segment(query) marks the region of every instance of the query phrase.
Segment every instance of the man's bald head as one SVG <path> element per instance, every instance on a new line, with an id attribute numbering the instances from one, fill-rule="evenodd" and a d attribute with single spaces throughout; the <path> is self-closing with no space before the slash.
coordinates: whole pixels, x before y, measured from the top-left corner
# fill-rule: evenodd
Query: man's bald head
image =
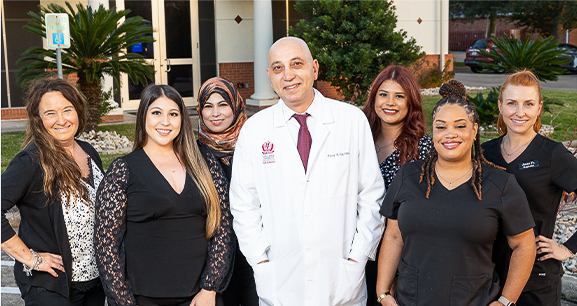
<path id="1" fill-rule="evenodd" d="M 294 37 L 283 37 L 275 42 L 269 49 L 268 60 L 270 67 L 271 60 L 271 56 L 277 49 L 281 48 L 292 47 L 296 47 L 301 49 L 301 54 L 306 55 L 306 59 L 311 61 L 313 60 L 312 55 L 308 46 L 306 42 L 300 38 Z"/>
<path id="2" fill-rule="evenodd" d="M 305 112 L 314 99 L 314 92 L 313 85 L 318 76 L 318 62 L 313 59 L 310 51 L 305 41 L 299 38 L 293 37 L 285 37 L 275 42 L 271 47 L 269 51 L 267 73 L 271 81 L 271 85 L 275 91 L 288 107 L 299 113 Z"/>

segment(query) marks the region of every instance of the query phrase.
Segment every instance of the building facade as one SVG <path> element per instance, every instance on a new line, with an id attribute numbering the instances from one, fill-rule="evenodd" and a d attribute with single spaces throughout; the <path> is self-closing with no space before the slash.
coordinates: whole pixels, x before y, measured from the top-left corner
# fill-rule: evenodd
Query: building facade
<path id="1" fill-rule="evenodd" d="M 293 9 L 295 1 L 289 0 L 117 0 L 110 1 L 97 0 L 68 1 L 93 6 L 101 4 L 118 9 L 131 9 L 129 16 L 142 16 L 146 22 L 152 24 L 155 41 L 151 46 L 134 46 L 132 51 L 141 53 L 154 66 L 155 76 L 153 82 L 171 85 L 177 89 L 190 107 L 196 104 L 198 91 L 203 81 L 214 76 L 221 76 L 229 79 L 237 85 L 242 95 L 247 101 L 247 108 L 254 111 L 275 103 L 277 98 L 269 83 L 266 71 L 268 49 L 274 40 L 287 35 L 289 26 L 296 24 L 302 17 Z M 23 91 L 15 81 L 16 62 L 28 47 L 45 44 L 43 39 L 22 29 L 29 19 L 27 12 L 31 11 L 38 12 L 38 6 L 55 2 L 63 5 L 65 1 L 29 0 L 2 0 L 2 63 L 1 80 L 2 120 L 24 118 Z M 406 30 L 409 37 L 414 37 L 429 57 L 443 63 L 448 52 L 448 0 L 398 0 L 394 2 L 398 18 L 397 29 Z M 121 108 L 114 114 L 122 114 L 122 110 L 136 110 L 143 87 L 132 84 L 127 76 L 123 76 L 122 82 L 114 98 Z M 338 98 L 338 91 L 320 82 L 316 85 L 324 94 Z M 118 86 L 107 79 L 105 87 Z"/>

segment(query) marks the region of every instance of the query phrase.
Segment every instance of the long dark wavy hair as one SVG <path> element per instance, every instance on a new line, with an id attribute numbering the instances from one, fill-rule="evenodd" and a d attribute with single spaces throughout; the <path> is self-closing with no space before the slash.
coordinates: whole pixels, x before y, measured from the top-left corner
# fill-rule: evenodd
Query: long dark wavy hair
<path id="1" fill-rule="evenodd" d="M 418 82 L 408 69 L 398 66 L 389 66 L 379 73 L 372 84 L 363 110 L 369 122 L 373 137 L 375 140 L 379 137 L 381 130 L 381 120 L 375 112 L 375 100 L 378 90 L 382 83 L 388 80 L 392 80 L 400 85 L 405 93 L 408 106 L 408 112 L 399 135 L 393 144 L 398 151 L 397 164 L 402 165 L 410 161 L 419 159 L 419 153 L 418 142 L 425 133 L 425 119 L 422 104 L 422 99 Z"/>
<path id="2" fill-rule="evenodd" d="M 146 131 L 146 117 L 149 106 L 159 98 L 165 97 L 175 102 L 178 106 L 181 117 L 181 125 L 180 132 L 173 141 L 173 149 L 178 159 L 184 164 L 187 171 L 201 192 L 205 200 L 207 209 L 206 234 L 206 238 L 209 239 L 217 233 L 220 225 L 220 202 L 211 173 L 197 145 L 189 115 L 183 100 L 179 93 L 173 87 L 166 85 L 159 85 L 151 84 L 144 89 L 139 107 L 137 113 L 134 145 L 133 150 L 141 149 L 146 145 L 148 138 Z"/>
<path id="3" fill-rule="evenodd" d="M 82 133 L 86 122 L 86 99 L 75 86 L 61 79 L 44 78 L 35 81 L 28 88 L 26 100 L 26 112 L 28 119 L 26 134 L 26 138 L 22 147 L 23 149 L 33 143 L 38 147 L 41 166 L 44 172 L 43 185 L 44 191 L 49 203 L 56 201 L 60 195 L 70 199 L 78 194 L 86 205 L 91 205 L 87 188 L 82 182 L 81 170 L 71 155 L 66 152 L 59 142 L 52 137 L 44 125 L 39 112 L 40 102 L 45 94 L 51 92 L 59 92 L 73 105 L 78 117 L 78 128 L 75 137 Z M 61 203 L 65 206 L 69 203 Z"/>
<path id="4" fill-rule="evenodd" d="M 432 112 L 432 118 L 434 119 L 439 109 L 448 104 L 455 104 L 461 106 L 466 112 L 471 122 L 478 125 L 480 123 L 478 114 L 476 110 L 476 106 L 466 98 L 466 90 L 462 83 L 453 80 L 442 85 L 438 93 L 444 98 L 438 101 Z M 475 137 L 473 149 L 471 152 L 471 157 L 473 165 L 473 176 L 471 181 L 471 185 L 478 199 L 482 200 L 482 165 L 483 163 L 499 169 L 505 169 L 497 166 L 485 159 L 482 153 L 480 142 L 479 130 L 478 128 Z M 438 154 L 433 144 L 427 158 L 421 168 L 420 183 L 427 179 L 427 190 L 426 197 L 428 199 L 435 181 L 435 165 L 438 158 Z"/>

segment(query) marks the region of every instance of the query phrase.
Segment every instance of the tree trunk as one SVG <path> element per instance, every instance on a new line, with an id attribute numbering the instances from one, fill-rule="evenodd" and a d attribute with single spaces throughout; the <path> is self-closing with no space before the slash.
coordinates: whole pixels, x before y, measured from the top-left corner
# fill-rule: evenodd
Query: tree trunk
<path id="1" fill-rule="evenodd" d="M 553 25 L 553 29 L 552 33 L 555 37 L 555 41 L 560 42 L 558 43 L 564 42 L 565 38 L 565 32 L 561 23 L 557 21 L 557 23 Z"/>
<path id="2" fill-rule="evenodd" d="M 495 9 L 492 13 L 490 17 L 489 31 L 488 36 L 487 38 L 491 37 L 492 34 L 496 35 L 496 26 L 497 14 L 497 10 Z"/>
<path id="3" fill-rule="evenodd" d="M 96 79 L 91 83 L 87 83 L 86 73 L 78 73 L 78 85 L 79 89 L 85 96 L 87 101 L 86 110 L 87 122 L 84 130 L 87 131 L 96 130 L 100 122 L 100 111 L 102 104 L 101 98 L 102 94 L 101 88 L 99 83 Z"/>

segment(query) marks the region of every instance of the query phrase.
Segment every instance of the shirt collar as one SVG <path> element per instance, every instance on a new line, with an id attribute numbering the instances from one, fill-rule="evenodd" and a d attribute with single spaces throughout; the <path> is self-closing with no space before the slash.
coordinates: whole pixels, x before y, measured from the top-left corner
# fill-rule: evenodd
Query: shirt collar
<path id="1" fill-rule="evenodd" d="M 314 98 L 312 103 L 311 104 L 304 113 L 308 113 L 311 117 L 318 118 L 319 118 L 321 112 L 320 109 L 320 98 L 322 95 L 317 90 L 313 88 L 314 92 Z M 280 104 L 282 112 L 282 116 L 285 123 L 287 123 L 292 117 L 296 112 L 288 107 L 281 98 L 281 102 Z"/>

